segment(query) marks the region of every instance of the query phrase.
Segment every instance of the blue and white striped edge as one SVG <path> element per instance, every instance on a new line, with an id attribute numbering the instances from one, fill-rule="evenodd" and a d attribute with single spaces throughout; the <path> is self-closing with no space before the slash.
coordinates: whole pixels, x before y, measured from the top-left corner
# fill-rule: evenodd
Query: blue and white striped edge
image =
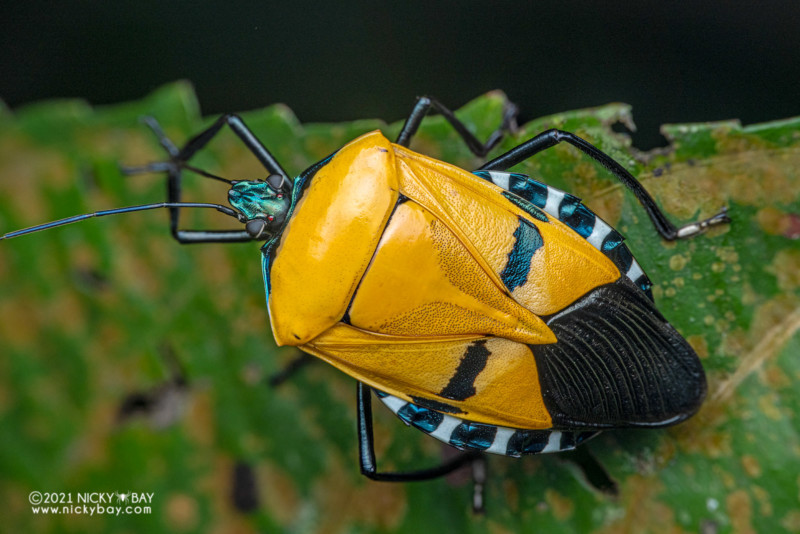
<path id="1" fill-rule="evenodd" d="M 556 452 L 570 450 L 599 433 L 595 431 L 582 431 L 532 430 L 516 429 L 468 421 L 408 402 L 388 394 L 375 390 L 381 401 L 405 423 L 422 431 L 443 442 L 462 450 L 474 450 L 515 457 L 525 454 L 534 454 Z"/>
<path id="2" fill-rule="evenodd" d="M 652 299 L 651 289 L 652 283 L 632 255 L 627 246 L 623 244 L 623 237 L 608 224 L 583 204 L 578 197 L 537 181 L 524 174 L 493 171 L 475 171 L 475 175 L 500 187 L 517 198 L 507 198 L 519 206 L 519 197 L 536 208 L 565 223 L 615 263 L 619 270 L 639 287 Z"/>

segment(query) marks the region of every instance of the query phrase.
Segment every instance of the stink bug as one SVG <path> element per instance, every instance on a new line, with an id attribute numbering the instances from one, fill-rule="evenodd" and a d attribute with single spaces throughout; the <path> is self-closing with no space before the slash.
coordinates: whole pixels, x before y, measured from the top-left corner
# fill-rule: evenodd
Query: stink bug
<path id="1" fill-rule="evenodd" d="M 378 131 L 361 136 L 292 179 L 238 116 L 226 114 L 180 149 L 167 139 L 154 120 L 149 122 L 169 155 L 167 160 L 127 171 L 167 173 L 168 201 L 85 214 L 4 235 L 4 239 L 97 216 L 168 207 L 172 234 L 180 243 L 260 241 L 270 322 L 277 344 L 295 346 L 356 378 L 360 471 L 374 480 L 407 481 L 437 478 L 475 460 L 483 452 L 512 456 L 569 450 L 603 430 L 624 427 L 660 427 L 680 422 L 696 412 L 706 392 L 705 376 L 696 353 L 654 307 L 649 280 L 617 232 L 573 196 L 507 169 L 564 141 L 601 164 L 637 197 L 663 240 L 687 238 L 729 221 L 725 210 L 708 219 L 677 228 L 663 214 L 646 190 L 625 168 L 591 144 L 567 131 L 547 130 L 471 172 L 409 150 L 409 143 L 429 110 L 434 109 L 450 123 L 473 153 L 483 158 L 514 125 L 516 107 L 507 105 L 502 124 L 483 144 L 445 107 L 433 98 L 421 97 L 393 143 Z M 380 472 L 373 449 L 371 392 L 406 423 L 467 453 L 438 466 L 411 472 Z M 191 166 L 189 161 L 227 124 L 270 173 L 264 181 L 229 181 Z M 180 202 L 183 170 L 230 183 L 229 206 Z M 179 227 L 181 208 L 213 208 L 237 219 L 245 228 L 237 230 L 187 230 Z"/>

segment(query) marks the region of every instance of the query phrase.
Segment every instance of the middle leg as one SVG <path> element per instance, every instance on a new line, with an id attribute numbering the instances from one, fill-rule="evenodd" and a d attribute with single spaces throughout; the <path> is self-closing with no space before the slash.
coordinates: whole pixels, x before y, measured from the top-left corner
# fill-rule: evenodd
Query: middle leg
<path id="1" fill-rule="evenodd" d="M 692 237 L 703 232 L 710 227 L 731 222 L 725 207 L 715 215 L 707 219 L 690 223 L 680 228 L 675 226 L 660 209 L 651 196 L 638 180 L 619 163 L 590 143 L 572 133 L 555 129 L 551 129 L 536 136 L 506 153 L 486 163 L 477 170 L 484 171 L 504 171 L 539 153 L 560 143 L 565 142 L 575 147 L 599 163 L 609 171 L 626 187 L 634 194 L 647 213 L 656 229 L 663 239 L 670 241 Z"/>

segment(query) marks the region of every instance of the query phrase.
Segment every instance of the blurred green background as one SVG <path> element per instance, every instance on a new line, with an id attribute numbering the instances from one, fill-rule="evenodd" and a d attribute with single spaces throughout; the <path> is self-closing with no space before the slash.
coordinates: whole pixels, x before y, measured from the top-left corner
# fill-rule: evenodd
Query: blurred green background
<path id="1" fill-rule="evenodd" d="M 657 242 L 640 208 L 600 169 L 563 146 L 521 169 L 583 198 L 628 237 L 629 245 L 654 281 L 660 309 L 700 352 L 710 380 L 710 399 L 693 421 L 667 431 L 607 433 L 586 445 L 583 453 L 491 461 L 486 518 L 469 513 L 469 486 L 461 479 L 409 485 L 373 484 L 357 474 L 353 381 L 320 364 L 272 390 L 266 380 L 296 355 L 273 347 L 264 304 L 260 259 L 254 244 L 180 247 L 168 237 L 165 213 L 118 216 L 4 242 L 0 248 L 0 532 L 800 532 L 800 478 L 796 383 L 800 380 L 800 140 L 796 120 L 743 128 L 734 121 L 673 127 L 671 149 L 644 153 L 631 147 L 631 138 L 613 132 L 630 123 L 630 108 L 614 105 L 591 110 L 557 113 L 620 100 L 635 105 L 633 147 L 647 149 L 664 144 L 660 124 L 738 118 L 747 124 L 796 115 L 799 52 L 794 4 L 763 4 L 752 10 L 666 5 L 657 2 L 615 5 L 407 4 L 396 10 L 370 4 L 65 3 L 6 6 L 0 23 L 0 95 L 13 108 L 0 114 L 0 232 L 88 211 L 163 199 L 163 180 L 158 176 L 121 177 L 116 164 L 150 162 L 163 156 L 137 117 L 155 115 L 178 143 L 203 127 L 210 113 L 253 110 L 244 116 L 255 131 L 293 174 L 365 131 L 379 127 L 391 134 L 418 95 L 429 92 L 454 107 L 475 131 L 486 136 L 498 122 L 497 94 L 471 101 L 495 87 L 505 90 L 522 108 L 530 135 L 550 126 L 566 127 L 595 142 L 641 177 L 669 214 L 680 222 L 730 206 L 737 224 L 686 243 Z M 151 515 L 89 517 L 33 515 L 29 492 L 154 492 Z M 435 463 L 444 451 L 435 443 L 376 406 L 377 449 L 386 469 Z M 196 164 L 231 178 L 252 178 L 262 174 L 233 135 L 223 135 Z M 448 127 L 434 117 L 425 126 L 415 147 L 427 154 L 471 168 L 477 165 Z M 225 188 L 202 180 L 190 180 L 187 196 L 195 200 L 222 201 Z M 597 476 L 585 474 L 596 461 L 617 485 L 618 497 L 598 489 Z M 228 218 L 194 212 L 187 226 L 225 226 Z M 54 97 L 82 97 L 100 108 Z"/>

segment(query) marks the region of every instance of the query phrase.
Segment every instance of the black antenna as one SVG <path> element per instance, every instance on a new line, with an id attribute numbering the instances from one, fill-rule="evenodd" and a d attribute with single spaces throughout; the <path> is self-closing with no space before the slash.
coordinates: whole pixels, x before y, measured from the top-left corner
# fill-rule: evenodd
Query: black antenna
<path id="1" fill-rule="evenodd" d="M 183 162 L 176 163 L 171 161 L 164 162 L 155 162 L 140 166 L 120 166 L 120 171 L 126 175 L 132 175 L 148 173 L 174 172 L 177 170 L 187 170 L 202 176 L 226 183 L 232 186 L 236 181 L 227 179 L 203 170 Z"/>
<path id="2" fill-rule="evenodd" d="M 168 138 L 158 122 L 155 118 L 148 116 L 140 118 L 140 121 L 148 126 L 155 135 L 163 149 L 169 154 L 171 160 L 151 163 L 140 166 L 120 166 L 122 174 L 131 175 L 147 173 L 157 173 L 164 172 L 173 173 L 184 169 L 195 173 L 201 176 L 233 185 L 235 181 L 230 180 L 190 165 L 187 162 L 188 157 L 181 157 L 181 150 Z"/>
<path id="3" fill-rule="evenodd" d="M 74 216 L 27 228 L 8 233 L 0 237 L 0 240 L 8 239 L 35 232 L 69 224 L 96 217 L 132 212 L 164 208 L 212 208 L 220 212 L 233 217 L 241 222 L 245 222 L 244 217 L 239 213 L 229 207 L 217 204 L 207 203 L 192 203 L 170 202 L 157 203 L 112 209 Z"/>

